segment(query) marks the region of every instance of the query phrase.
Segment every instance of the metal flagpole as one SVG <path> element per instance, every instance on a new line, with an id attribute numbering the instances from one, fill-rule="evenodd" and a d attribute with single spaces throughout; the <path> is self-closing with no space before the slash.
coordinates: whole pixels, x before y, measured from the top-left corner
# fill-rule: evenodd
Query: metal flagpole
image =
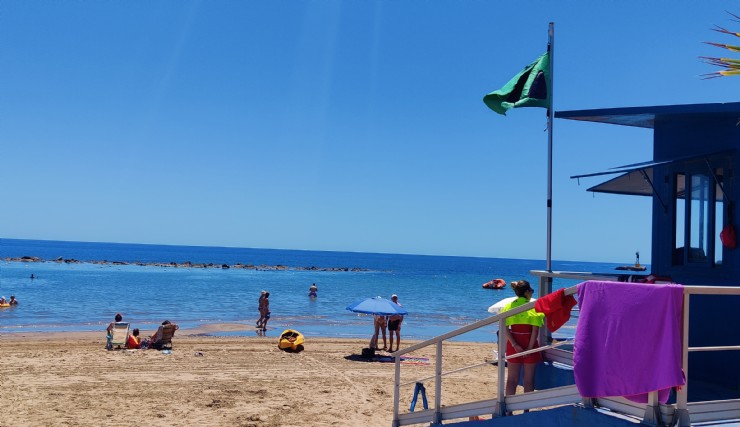
<path id="1" fill-rule="evenodd" d="M 552 147 L 553 125 L 554 114 L 553 105 L 554 80 L 553 75 L 554 51 L 554 23 L 550 21 L 548 32 L 549 37 L 547 50 L 549 55 L 549 64 L 550 86 L 548 90 L 549 99 L 547 113 L 548 118 L 547 122 L 548 136 L 547 199 L 547 237 L 546 260 L 546 268 L 547 272 L 552 272 L 551 258 L 552 222 Z M 552 292 L 552 276 L 540 277 L 539 291 L 538 296 L 539 298 Z M 551 332 L 546 328 L 541 328 L 539 334 L 540 343 L 551 343 Z"/>
<path id="2" fill-rule="evenodd" d="M 549 39 L 548 42 L 549 64 L 550 86 L 549 90 L 548 121 L 547 125 L 548 131 L 548 164 L 547 173 L 548 177 L 547 188 L 547 238 L 546 261 L 546 268 L 548 272 L 552 271 L 551 259 L 552 237 L 552 152 L 553 126 L 554 112 L 553 108 L 554 84 L 554 77 L 553 73 L 554 65 L 554 23 L 550 21 L 548 32 Z M 552 277 L 548 281 L 552 283 Z"/>

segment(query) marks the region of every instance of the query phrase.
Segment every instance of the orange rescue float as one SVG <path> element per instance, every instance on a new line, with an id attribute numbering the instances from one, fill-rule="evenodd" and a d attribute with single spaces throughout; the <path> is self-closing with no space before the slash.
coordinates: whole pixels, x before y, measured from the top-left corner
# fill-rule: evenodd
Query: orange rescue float
<path id="1" fill-rule="evenodd" d="M 501 289 L 505 287 L 507 282 L 503 279 L 499 278 L 497 278 L 483 284 L 482 287 L 486 289 Z"/>

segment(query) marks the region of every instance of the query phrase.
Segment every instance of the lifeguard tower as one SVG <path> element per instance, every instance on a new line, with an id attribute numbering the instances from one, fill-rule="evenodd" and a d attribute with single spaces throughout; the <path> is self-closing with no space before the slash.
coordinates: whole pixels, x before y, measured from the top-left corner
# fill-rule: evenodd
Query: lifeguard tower
<path id="1" fill-rule="evenodd" d="M 571 176 L 582 180 L 602 178 L 608 179 L 590 187 L 587 191 L 652 198 L 652 261 L 649 270 L 640 274 L 608 275 L 596 279 L 672 282 L 683 285 L 682 328 L 681 334 L 682 368 L 687 375 L 686 386 L 674 390 L 668 403 L 658 403 L 657 393 L 651 394 L 647 405 L 636 404 L 619 397 L 583 398 L 565 369 L 538 369 L 535 392 L 505 397 L 500 384 L 498 398 L 458 405 L 444 405 L 439 385 L 445 374 L 439 366 L 432 381 L 436 384 L 433 408 L 421 412 L 399 413 L 400 355 L 428 346 L 436 346 L 440 366 L 443 342 L 474 329 L 498 323 L 500 331 L 507 313 L 500 314 L 397 352 L 393 426 L 427 423 L 438 425 L 450 420 L 457 425 L 535 426 L 564 425 L 676 425 L 683 426 L 707 423 L 714 425 L 740 425 L 740 247 L 735 248 L 733 226 L 737 221 L 734 203 L 740 200 L 740 185 L 735 184 L 734 173 L 740 170 L 740 154 L 735 150 L 740 143 L 740 103 L 725 103 L 616 108 L 555 112 L 555 118 L 653 129 L 653 158 L 643 162 L 585 175 Z M 549 294 L 552 277 L 590 281 L 595 276 L 573 272 L 533 271 L 540 279 L 539 295 Z M 556 364 L 573 366 L 572 348 L 550 348 L 544 351 L 546 360 Z M 499 344 L 498 377 L 504 378 L 503 347 Z M 646 350 L 661 358 L 661 349 L 646 345 Z M 506 412 L 536 409 L 523 415 L 506 416 Z M 493 419 L 464 421 L 491 413 Z M 534 303 L 529 303 L 521 309 L 533 308 Z M 565 293 L 576 293 L 570 287 Z"/>
<path id="2" fill-rule="evenodd" d="M 643 163 L 614 169 L 604 172 L 572 177 L 581 179 L 602 175 L 615 176 L 605 182 L 590 187 L 587 191 L 652 197 L 652 260 L 650 274 L 688 286 L 740 286 L 740 249 L 733 248 L 730 235 L 724 245 L 719 234 L 728 232 L 736 221 L 734 203 L 740 199 L 740 186 L 735 184 L 734 171 L 740 171 L 740 156 L 736 149 L 740 144 L 740 103 L 724 103 L 621 108 L 556 112 L 556 118 L 604 123 L 653 129 L 653 158 Z M 690 300 L 690 347 L 740 345 L 740 331 L 737 320 L 740 298 L 727 295 L 697 295 Z M 708 392 L 717 397 L 740 398 L 740 354 L 736 351 L 715 352 L 703 351 L 690 353 L 690 378 L 708 387 L 689 387 L 689 399 L 701 399 Z M 718 365 L 723 367 L 721 375 L 717 371 Z"/>

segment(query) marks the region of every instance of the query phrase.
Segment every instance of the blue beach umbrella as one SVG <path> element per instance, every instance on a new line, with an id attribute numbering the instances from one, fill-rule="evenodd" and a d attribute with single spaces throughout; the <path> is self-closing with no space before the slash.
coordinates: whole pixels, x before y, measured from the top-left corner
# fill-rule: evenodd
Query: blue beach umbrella
<path id="1" fill-rule="evenodd" d="M 378 296 L 376 297 L 359 300 L 347 306 L 346 309 L 353 312 L 360 313 L 378 315 L 384 315 L 388 316 L 395 315 L 404 315 L 408 314 L 408 311 L 399 305 L 391 301 Z"/>

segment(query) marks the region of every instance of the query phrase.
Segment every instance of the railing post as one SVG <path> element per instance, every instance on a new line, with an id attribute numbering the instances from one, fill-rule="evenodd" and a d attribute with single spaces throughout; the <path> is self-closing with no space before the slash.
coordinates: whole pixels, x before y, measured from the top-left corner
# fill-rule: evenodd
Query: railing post
<path id="1" fill-rule="evenodd" d="M 395 368 L 394 391 L 393 418 L 392 423 L 392 427 L 399 427 L 399 409 L 400 387 L 400 355 L 395 356 Z"/>
<path id="2" fill-rule="evenodd" d="M 648 402 L 646 406 L 645 413 L 642 420 L 641 424 L 652 426 L 659 426 L 663 425 L 662 422 L 658 398 L 658 391 L 653 391 L 648 394 Z"/>
<path id="3" fill-rule="evenodd" d="M 680 427 L 690 426 L 690 416 L 688 410 L 688 379 L 689 375 L 688 368 L 689 326 L 689 308 L 690 294 L 684 288 L 682 318 L 683 323 L 682 340 L 682 367 L 687 383 L 677 391 L 677 407 L 674 416 L 676 420 L 676 425 Z"/>
<path id="4" fill-rule="evenodd" d="M 584 397 L 581 399 L 581 403 L 584 407 L 593 409 L 597 406 L 596 402 L 596 398 L 588 398 Z"/>
<path id="5" fill-rule="evenodd" d="M 441 403 L 442 381 L 442 340 L 437 343 L 436 353 L 435 376 L 435 407 L 434 424 L 441 424 L 442 420 L 441 411 Z"/>
<path id="6" fill-rule="evenodd" d="M 552 292 L 552 277 L 548 276 L 539 276 L 539 282 L 537 298 L 541 298 L 546 295 Z M 552 341 L 552 336 L 551 331 L 549 331 L 546 325 L 542 325 L 544 326 L 539 330 L 539 335 L 538 339 L 541 345 L 549 345 Z"/>
<path id="7" fill-rule="evenodd" d="M 508 331 L 506 327 L 506 319 L 502 318 L 499 322 L 498 353 L 498 391 L 496 411 L 495 416 L 504 416 L 506 412 L 505 393 L 506 369 L 506 344 L 508 337 Z"/>
<path id="8" fill-rule="evenodd" d="M 398 401 L 401 396 L 401 356 L 396 356 L 396 376 L 393 382 L 393 427 L 399 427 L 398 412 Z"/>

